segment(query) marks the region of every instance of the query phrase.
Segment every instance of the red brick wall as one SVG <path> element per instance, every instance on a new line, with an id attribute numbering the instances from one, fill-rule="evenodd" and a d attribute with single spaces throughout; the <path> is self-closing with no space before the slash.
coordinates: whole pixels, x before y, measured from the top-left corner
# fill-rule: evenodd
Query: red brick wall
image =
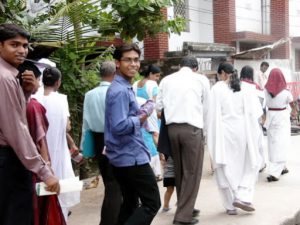
<path id="1" fill-rule="evenodd" d="M 213 1 L 213 9 L 214 15 L 213 13 L 214 35 L 214 42 L 217 43 L 221 43 L 228 44 L 232 46 L 235 46 L 233 40 L 233 33 L 236 32 L 236 25 L 235 4 L 235 0 L 216 0 L 218 1 Z"/>
<path id="2" fill-rule="evenodd" d="M 166 33 L 161 33 L 153 37 L 146 37 L 144 40 L 144 58 L 147 59 L 160 59 L 164 57 L 164 53 L 168 51 L 168 34 Z"/>
<path id="3" fill-rule="evenodd" d="M 295 71 L 298 71 L 299 73 L 300 69 L 300 50 L 298 49 L 296 50 L 295 51 Z"/>
<path id="4" fill-rule="evenodd" d="M 282 38 L 290 36 L 289 35 L 289 0 L 272 0 L 270 1 L 271 5 L 271 13 L 270 17 L 271 21 L 271 35 L 272 35 L 278 40 Z M 287 43 L 282 46 L 272 51 L 271 52 L 271 58 L 278 59 L 288 59 L 289 57 L 289 43 Z"/>
<path id="5" fill-rule="evenodd" d="M 168 39 L 169 38 L 167 33 L 161 33 L 153 37 L 146 37 L 144 40 L 144 58 L 148 60 L 149 59 L 160 59 L 164 58 L 164 53 L 168 51 L 169 48 Z M 161 10 L 165 16 L 166 20 L 167 18 L 167 9 L 165 8 Z"/>
<path id="6" fill-rule="evenodd" d="M 122 39 L 118 38 L 115 38 L 115 39 L 107 41 L 99 41 L 97 42 L 97 46 L 109 46 L 113 44 L 115 46 L 119 46 L 123 44 L 124 43 Z"/>

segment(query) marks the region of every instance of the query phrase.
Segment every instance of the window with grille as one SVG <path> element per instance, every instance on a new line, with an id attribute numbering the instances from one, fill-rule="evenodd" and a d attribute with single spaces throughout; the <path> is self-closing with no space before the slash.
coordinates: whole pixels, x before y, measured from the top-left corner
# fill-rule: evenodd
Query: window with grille
<path id="1" fill-rule="evenodd" d="M 177 17 L 175 16 L 180 16 L 186 19 L 186 27 L 185 31 L 188 32 L 190 31 L 189 22 L 189 9 L 188 11 L 189 7 L 188 0 L 184 0 L 180 2 L 175 4 L 174 7 L 174 16 Z"/>

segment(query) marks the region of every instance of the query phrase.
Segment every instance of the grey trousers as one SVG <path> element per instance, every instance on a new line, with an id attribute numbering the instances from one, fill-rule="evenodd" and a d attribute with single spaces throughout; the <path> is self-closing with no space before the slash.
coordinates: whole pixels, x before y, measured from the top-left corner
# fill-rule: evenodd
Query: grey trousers
<path id="1" fill-rule="evenodd" d="M 203 161 L 204 149 L 204 141 L 202 129 L 192 126 L 188 124 L 168 124 L 168 130 L 172 153 L 174 162 L 175 176 L 176 187 L 177 195 L 177 208 L 174 219 L 175 220 L 183 222 L 190 222 L 192 219 L 192 214 L 196 200 L 202 174 Z"/>

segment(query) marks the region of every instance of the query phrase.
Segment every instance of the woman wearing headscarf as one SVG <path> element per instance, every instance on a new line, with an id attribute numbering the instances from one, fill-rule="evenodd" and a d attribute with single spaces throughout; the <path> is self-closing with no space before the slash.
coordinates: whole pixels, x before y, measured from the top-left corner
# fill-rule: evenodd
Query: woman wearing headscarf
<path id="1" fill-rule="evenodd" d="M 267 178 L 268 182 L 277 181 L 279 180 L 279 176 L 289 172 L 287 168 L 285 167 L 287 158 L 287 150 L 289 143 L 291 126 L 290 119 L 289 104 L 293 108 L 292 113 L 296 112 L 293 105 L 293 96 L 287 88 L 286 82 L 284 76 L 282 72 L 279 68 L 275 68 L 271 70 L 271 71 L 267 82 L 265 86 L 265 91 L 267 111 L 265 126 L 267 130 L 268 141 L 269 161 L 270 161 L 269 168 L 269 175 Z"/>
<path id="2" fill-rule="evenodd" d="M 255 209 L 252 204 L 254 189 L 258 174 L 260 158 L 257 139 L 258 119 L 262 114 L 262 110 L 258 111 L 260 104 L 257 96 L 253 93 L 254 89 L 250 88 L 241 88 L 239 79 L 232 65 L 228 63 L 223 63 L 219 65 L 218 72 L 220 79 L 212 88 L 210 94 L 207 129 L 208 147 L 215 172 L 215 176 L 223 201 L 223 205 L 228 215 L 237 215 L 237 207 L 245 211 L 254 211 Z"/>

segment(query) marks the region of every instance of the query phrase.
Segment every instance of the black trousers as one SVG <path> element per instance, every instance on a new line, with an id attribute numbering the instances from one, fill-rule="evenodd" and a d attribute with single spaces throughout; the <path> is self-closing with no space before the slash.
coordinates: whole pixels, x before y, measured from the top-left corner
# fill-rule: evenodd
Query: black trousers
<path id="1" fill-rule="evenodd" d="M 30 225 L 33 221 L 33 194 L 32 173 L 25 168 L 17 157 L 12 148 L 5 148 L 1 147 L 0 150 L 0 225 Z"/>
<path id="2" fill-rule="evenodd" d="M 138 165 L 127 167 L 114 167 L 114 173 L 120 185 L 122 193 L 123 199 L 123 204 L 122 204 L 118 222 L 117 225 L 150 225 L 153 219 L 157 213 L 161 205 L 159 191 L 155 177 L 152 169 L 148 163 L 143 165 Z"/>
<path id="3" fill-rule="evenodd" d="M 95 151 L 98 161 L 99 169 L 104 183 L 105 191 L 101 209 L 101 218 L 100 225 L 116 225 L 118 218 L 122 201 L 122 197 L 120 187 L 113 173 L 113 169 L 108 159 L 102 152 L 104 145 L 104 134 L 102 133 L 93 132 Z"/>

